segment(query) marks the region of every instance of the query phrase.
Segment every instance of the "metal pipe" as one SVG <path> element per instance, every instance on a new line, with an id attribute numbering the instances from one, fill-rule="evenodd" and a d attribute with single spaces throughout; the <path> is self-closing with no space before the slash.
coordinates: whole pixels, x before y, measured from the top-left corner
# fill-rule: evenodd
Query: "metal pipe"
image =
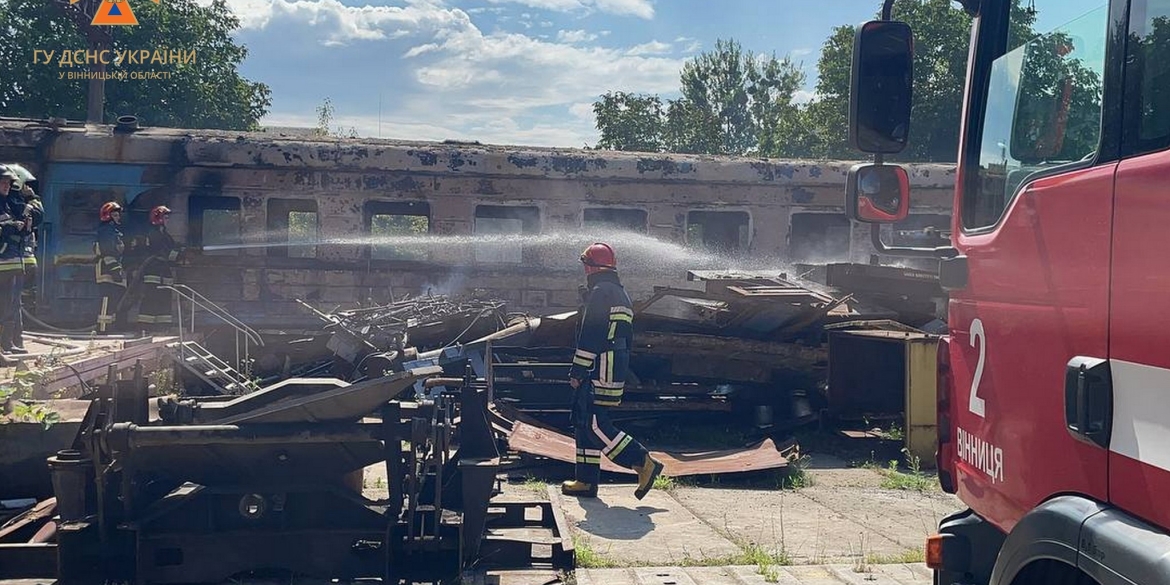
<path id="1" fill-rule="evenodd" d="M 381 423 L 326 424 L 293 423 L 289 424 L 227 425 L 141 426 L 131 423 L 120 423 L 112 425 L 107 437 L 107 446 L 116 451 L 128 451 L 141 448 L 204 445 L 221 445 L 308 444 L 380 441 L 383 433 Z"/>
<path id="2" fill-rule="evenodd" d="M 880 253 L 897 256 L 912 257 L 947 258 L 952 258 L 958 255 L 958 251 L 952 247 L 926 248 L 902 247 L 891 247 L 885 244 L 881 237 L 881 224 L 871 224 L 871 241 L 874 248 Z"/>
<path id="3" fill-rule="evenodd" d="M 882 11 L 882 20 L 892 20 L 892 11 L 895 0 L 884 0 Z"/>

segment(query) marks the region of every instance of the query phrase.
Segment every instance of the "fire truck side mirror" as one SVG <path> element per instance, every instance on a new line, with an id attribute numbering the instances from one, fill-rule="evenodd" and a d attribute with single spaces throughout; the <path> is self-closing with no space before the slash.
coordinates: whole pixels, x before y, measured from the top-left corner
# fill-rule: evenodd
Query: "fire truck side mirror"
<path id="1" fill-rule="evenodd" d="M 849 218 L 859 222 L 875 224 L 893 223 L 906 218 L 909 211 L 909 180 L 907 172 L 902 166 L 893 165 L 859 164 L 850 169 L 847 179 L 846 206 Z"/>
<path id="2" fill-rule="evenodd" d="M 913 37 L 911 29 L 906 23 L 894 21 L 871 21 L 862 25 L 856 34 L 852 68 L 849 136 L 851 145 L 858 150 L 871 154 L 895 154 L 903 151 L 908 142 L 912 102 L 913 72 Z"/>

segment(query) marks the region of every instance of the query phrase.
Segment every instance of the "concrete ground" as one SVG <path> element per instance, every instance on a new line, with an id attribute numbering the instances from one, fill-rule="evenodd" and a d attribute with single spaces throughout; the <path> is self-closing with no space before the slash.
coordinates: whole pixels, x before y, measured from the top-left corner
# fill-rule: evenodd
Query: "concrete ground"
<path id="1" fill-rule="evenodd" d="M 574 535 L 578 569 L 573 577 L 580 585 L 735 583 L 922 585 L 931 584 L 931 576 L 922 563 L 923 543 L 944 515 L 962 508 L 958 499 L 940 492 L 933 481 L 925 489 L 893 489 L 883 470 L 851 466 L 829 455 L 816 455 L 800 482 L 805 487 L 780 489 L 779 478 L 746 486 L 733 484 L 693 486 L 677 481 L 667 489 L 655 489 L 641 501 L 634 499 L 632 484 L 602 485 L 597 499 L 565 498 L 553 491 L 555 503 L 562 509 Z M 549 582 L 549 574 L 538 571 L 487 575 L 483 583 L 525 585 Z M 530 498 L 547 492 L 541 482 L 506 485 L 505 496 L 523 494 Z M 365 480 L 368 491 L 381 486 L 377 469 Z"/>

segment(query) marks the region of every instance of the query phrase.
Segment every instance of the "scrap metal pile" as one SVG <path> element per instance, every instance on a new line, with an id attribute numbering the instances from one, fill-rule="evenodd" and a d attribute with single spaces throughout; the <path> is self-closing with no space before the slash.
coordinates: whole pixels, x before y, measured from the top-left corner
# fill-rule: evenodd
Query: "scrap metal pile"
<path id="1" fill-rule="evenodd" d="M 501 329 L 505 324 L 505 303 L 498 301 L 485 301 L 477 299 L 451 299 L 443 295 L 428 295 L 412 298 L 407 298 L 385 305 L 362 307 L 325 314 L 302 302 L 308 308 L 326 323 L 325 329 L 331 334 L 327 347 L 335 354 L 334 373 L 340 377 L 358 377 L 389 370 L 417 352 L 480 337 Z"/>
<path id="2" fill-rule="evenodd" d="M 242 575 L 296 575 L 345 580 L 379 578 L 384 583 L 453 580 L 472 563 L 508 562 L 527 567 L 533 543 L 501 536 L 500 530 L 552 527 L 554 536 L 566 533 L 547 503 L 491 504 L 500 458 L 488 417 L 486 391 L 468 371 L 463 377 L 442 377 L 440 368 L 416 368 L 354 384 L 329 378 L 292 379 L 244 396 L 225 398 L 162 397 L 152 406 L 140 367 L 135 379 L 115 381 L 97 390 L 71 447 L 48 459 L 54 498 L 42 501 L 0 530 L 0 577 L 57 577 L 63 581 L 161 583 L 208 583 Z M 388 497 L 372 501 L 362 490 L 362 471 L 373 465 L 385 468 Z M 572 545 L 560 539 L 547 560 L 559 568 L 572 567 Z M 524 513 L 531 506 L 541 508 L 540 521 Z"/>
<path id="3" fill-rule="evenodd" d="M 703 288 L 656 288 L 652 295 L 635 303 L 635 339 L 625 397 L 619 410 L 630 416 L 686 412 L 737 412 L 762 427 L 787 428 L 810 421 L 828 404 L 829 332 L 876 330 L 917 333 L 937 318 L 945 297 L 934 272 L 875 265 L 835 264 L 817 267 L 800 267 L 802 279 L 775 272 L 690 271 L 687 279 Z M 572 394 L 566 382 L 578 322 L 576 312 L 534 318 L 507 314 L 503 301 L 463 300 L 426 296 L 385 305 L 318 315 L 327 323 L 336 376 L 352 379 L 426 365 L 444 365 L 453 360 L 469 360 L 490 389 L 493 401 L 528 414 L 567 413 Z"/>

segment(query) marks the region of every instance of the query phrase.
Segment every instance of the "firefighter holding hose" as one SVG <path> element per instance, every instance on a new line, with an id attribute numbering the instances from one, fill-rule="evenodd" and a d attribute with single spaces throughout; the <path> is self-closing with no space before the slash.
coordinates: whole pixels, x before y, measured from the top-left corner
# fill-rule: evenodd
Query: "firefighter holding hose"
<path id="1" fill-rule="evenodd" d="M 172 209 L 161 205 L 153 208 L 150 213 L 149 219 L 151 226 L 145 238 L 144 246 L 147 257 L 141 269 L 143 294 L 137 319 L 139 323 L 151 326 L 156 332 L 168 329 L 173 322 L 173 291 L 162 287 L 175 284 L 174 269 L 183 250 L 167 230 L 167 223 Z"/>
<path id="2" fill-rule="evenodd" d="M 602 455 L 617 464 L 637 472 L 639 484 L 634 495 L 640 500 L 648 493 L 663 467 L 634 437 L 614 428 L 608 409 L 619 405 L 623 395 L 633 335 L 633 313 L 632 304 L 617 274 L 615 253 L 609 245 L 595 242 L 581 254 L 580 259 L 585 268 L 588 289 L 585 309 L 581 315 L 576 350 L 570 372 L 570 383 L 575 391 L 573 414 L 576 449 L 575 479 L 562 483 L 562 493 L 573 496 L 596 497 L 600 480 L 600 464 Z"/>
<path id="3" fill-rule="evenodd" d="M 125 247 L 121 225 L 123 207 L 116 202 L 111 201 L 102 205 L 99 211 L 100 223 L 94 245 L 94 253 L 96 257 L 95 278 L 100 290 L 102 298 L 97 323 L 97 331 L 101 334 L 113 329 L 120 330 L 125 329 L 125 311 L 120 311 L 119 306 L 126 291 L 127 281 L 122 261 Z"/>

